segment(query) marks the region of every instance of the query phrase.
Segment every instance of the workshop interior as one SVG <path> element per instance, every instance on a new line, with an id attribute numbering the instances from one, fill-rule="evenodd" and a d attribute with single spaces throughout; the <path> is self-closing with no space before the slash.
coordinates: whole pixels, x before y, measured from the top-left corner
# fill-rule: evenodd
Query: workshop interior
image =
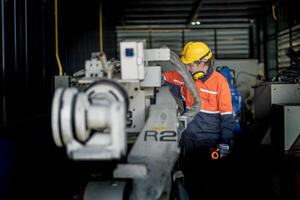
<path id="1" fill-rule="evenodd" d="M 127 199 L 142 200 L 150 199 L 165 200 L 191 200 L 182 170 L 180 139 L 187 126 L 199 111 L 201 103 L 193 78 L 180 59 L 183 47 L 190 41 L 202 41 L 208 45 L 215 58 L 214 69 L 225 77 L 230 88 L 234 120 L 233 149 L 229 160 L 218 160 L 218 148 L 211 160 L 215 170 L 203 175 L 203 180 L 214 178 L 215 182 L 208 182 L 206 191 L 199 187 L 198 199 L 213 199 L 214 193 L 219 193 L 220 197 L 235 199 L 300 199 L 300 17 L 299 0 L 87 0 L 1 0 L 0 7 L 1 23 L 0 118 L 0 200 L 17 199 L 111 200 Z M 194 105 L 186 110 L 184 103 L 177 98 L 164 83 L 162 74 L 174 70 L 178 72 L 194 99 Z"/>

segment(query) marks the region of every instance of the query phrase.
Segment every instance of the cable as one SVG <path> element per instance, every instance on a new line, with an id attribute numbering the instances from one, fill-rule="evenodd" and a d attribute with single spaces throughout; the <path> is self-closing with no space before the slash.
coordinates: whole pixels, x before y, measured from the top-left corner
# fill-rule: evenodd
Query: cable
<path id="1" fill-rule="evenodd" d="M 276 81 L 290 83 L 300 83 L 300 71 L 295 67 L 290 67 L 283 69 L 278 72 L 272 79 L 272 81 Z"/>
<path id="2" fill-rule="evenodd" d="M 63 74 L 63 70 L 59 56 L 58 34 L 58 8 L 57 10 L 58 5 L 57 0 L 55 0 L 55 14 L 54 12 L 55 16 L 55 54 L 59 70 L 59 76 L 62 76 Z"/>

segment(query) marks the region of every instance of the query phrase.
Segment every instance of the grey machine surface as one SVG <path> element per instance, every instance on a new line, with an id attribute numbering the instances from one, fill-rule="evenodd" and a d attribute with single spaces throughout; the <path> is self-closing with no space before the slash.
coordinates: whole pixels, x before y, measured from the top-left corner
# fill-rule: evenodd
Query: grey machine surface
<path id="1" fill-rule="evenodd" d="M 86 62 L 84 77 L 79 79 L 77 76 L 76 87 L 64 88 L 58 88 L 55 93 L 52 104 L 52 135 L 57 146 L 66 148 L 68 158 L 76 160 L 120 160 L 115 169 L 111 169 L 112 173 L 111 181 L 103 181 L 91 182 L 87 185 L 84 195 L 84 200 L 107 199 L 121 199 L 125 198 L 126 185 L 130 184 L 128 195 L 129 199 L 143 200 L 152 199 L 169 199 L 171 194 L 171 187 L 175 176 L 171 175 L 180 152 L 178 142 L 184 129 L 183 122 L 191 120 L 194 114 L 190 112 L 184 117 L 179 114 L 176 102 L 167 87 L 161 87 L 161 66 L 148 66 L 149 61 L 170 61 L 179 68 L 187 85 L 192 91 L 196 91 L 194 83 L 177 56 L 167 48 L 157 49 L 144 49 L 144 41 L 126 41 L 120 43 L 121 62 L 107 61 L 104 54 L 93 54 L 92 60 Z M 127 145 L 129 133 L 136 133 L 137 137 L 128 153 Z M 195 96 L 195 102 L 200 103 L 199 96 Z M 115 72 L 119 66 L 121 74 Z M 193 110 L 200 110 L 196 105 Z"/>
<path id="2" fill-rule="evenodd" d="M 295 142 L 300 133 L 300 125 L 299 121 L 300 117 L 300 104 L 275 104 L 273 105 L 272 106 L 272 136 L 273 144 L 276 144 L 278 149 L 282 153 L 287 153 L 292 146 Z"/>
<path id="3" fill-rule="evenodd" d="M 277 83 L 269 82 L 271 83 L 266 83 L 260 84 L 254 87 L 254 114 L 256 119 L 264 119 L 264 118 L 269 116 L 271 109 L 272 104 L 298 103 L 300 103 L 300 84 L 295 84 Z"/>
<path id="4" fill-rule="evenodd" d="M 272 144 L 270 119 L 271 115 L 271 109 L 273 104 L 300 103 L 300 84 L 290 84 L 278 82 L 266 82 L 258 85 L 254 86 L 254 116 L 255 120 L 259 121 L 266 127 L 266 131 L 262 134 L 263 138 L 261 144 Z"/>

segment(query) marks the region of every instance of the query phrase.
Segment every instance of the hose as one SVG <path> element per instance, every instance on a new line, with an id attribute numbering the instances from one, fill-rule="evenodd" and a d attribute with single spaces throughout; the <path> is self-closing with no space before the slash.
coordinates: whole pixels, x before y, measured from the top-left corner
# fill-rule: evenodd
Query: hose
<path id="1" fill-rule="evenodd" d="M 171 51 L 170 52 L 170 61 L 175 67 L 178 72 L 182 77 L 184 80 L 185 84 L 188 88 L 194 97 L 194 103 L 190 110 L 184 114 L 187 118 L 187 122 L 188 122 L 192 121 L 195 115 L 199 112 L 201 105 L 201 103 L 200 98 L 195 85 L 194 80 L 193 80 L 185 66 L 184 66 L 175 52 Z"/>

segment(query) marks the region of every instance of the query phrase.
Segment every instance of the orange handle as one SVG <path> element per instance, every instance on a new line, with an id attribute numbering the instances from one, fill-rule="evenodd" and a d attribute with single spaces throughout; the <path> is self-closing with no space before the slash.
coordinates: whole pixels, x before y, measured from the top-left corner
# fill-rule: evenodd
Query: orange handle
<path id="1" fill-rule="evenodd" d="M 219 149 L 215 150 L 211 153 L 211 158 L 212 160 L 216 160 L 219 159 Z"/>

